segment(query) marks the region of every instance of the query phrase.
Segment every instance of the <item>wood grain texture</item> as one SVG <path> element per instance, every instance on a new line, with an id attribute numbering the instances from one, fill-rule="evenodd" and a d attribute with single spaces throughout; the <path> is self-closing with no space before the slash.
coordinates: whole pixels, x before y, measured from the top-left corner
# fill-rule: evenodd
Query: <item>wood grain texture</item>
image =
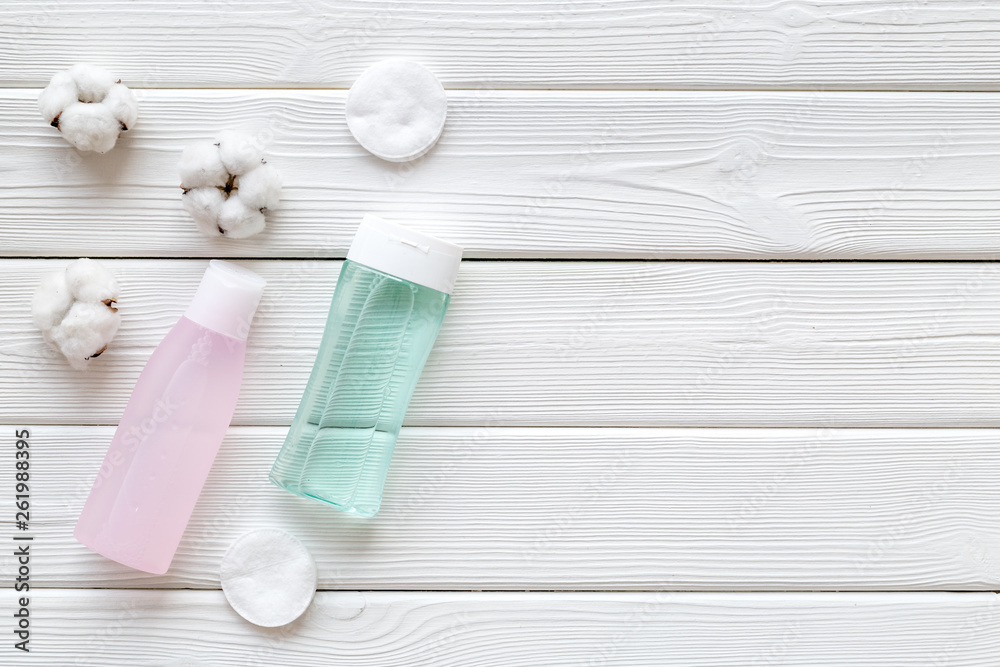
<path id="1" fill-rule="evenodd" d="M 4 2 L 0 39 L 0 424 L 32 430 L 32 653 L 0 649 L 0 664 L 316 665 L 590 665 L 983 667 L 1000 654 L 1000 560 L 998 473 L 1000 428 L 1000 265 L 912 261 L 998 259 L 1000 190 L 992 175 L 1000 157 L 1000 5 L 970 0 L 566 1 L 243 0 L 107 1 Z M 408 414 L 378 518 L 360 521 L 282 492 L 265 481 L 309 374 L 340 264 L 361 215 L 370 210 L 460 243 L 475 260 L 903 260 L 908 263 L 469 262 Z M 140 368 L 194 292 L 208 257 L 242 258 L 271 281 L 252 338 L 238 412 L 169 575 L 143 575 L 91 553 L 73 540 L 71 530 Z M 175 164 L 184 145 L 225 127 L 251 131 L 285 177 L 284 205 L 261 236 L 241 243 L 200 237 L 180 207 Z M 344 119 L 345 90 L 367 66 L 390 55 L 414 58 L 434 70 L 449 89 L 449 122 L 439 146 L 415 164 L 387 164 L 367 155 L 349 136 Z M 218 561 L 235 536 L 268 524 L 297 533 L 318 560 L 321 591 L 306 616 L 285 629 L 263 630 L 238 619 L 217 589 Z M 106 258 L 124 286 L 122 330 L 98 366 L 79 376 L 45 347 L 29 322 L 30 294 L 41 275 L 80 255 Z M 78 154 L 38 117 L 35 98 L 54 73 L 82 60 L 110 67 L 140 96 L 140 122 L 108 156 Z M 15 610 L 13 555 L 0 554 L 0 605 Z M 0 504 L 13 497 L 12 476 L 0 474 Z M 11 544 L 12 516 L 0 516 L 0 540 Z M 0 456 L 12 462 L 12 437 L 0 437 Z"/>
<path id="2" fill-rule="evenodd" d="M 464 246 L 472 258 L 588 258 L 995 259 L 1000 245 L 1000 188 L 991 176 L 1000 162 L 1000 94 L 633 92 L 453 91 L 448 126 L 438 146 L 417 164 L 389 164 L 367 154 L 347 133 L 341 91 L 141 90 L 141 120 L 116 149 L 105 155 L 79 154 L 38 116 L 35 90 L 0 90 L 0 145 L 7 147 L 0 170 L 0 254 L 11 256 L 343 257 L 364 211 L 404 220 Z M 176 164 L 183 146 L 226 127 L 242 127 L 255 134 L 284 178 L 283 209 L 272 214 L 266 233 L 244 241 L 204 238 L 181 207 Z"/>
<path id="3" fill-rule="evenodd" d="M 1000 431 L 983 429 L 875 430 L 714 429 L 404 428 L 390 472 L 381 513 L 373 519 L 360 519 L 296 497 L 270 484 L 266 476 L 288 429 L 277 427 L 234 427 L 229 432 L 168 574 L 155 577 L 124 567 L 85 549 L 71 534 L 114 431 L 113 427 L 20 426 L 31 431 L 33 553 L 38 564 L 31 579 L 34 587 L 218 588 L 218 566 L 227 547 L 244 532 L 269 525 L 286 529 L 303 541 L 318 563 L 320 589 L 525 590 L 994 590 L 1000 586 L 1000 496 L 994 491 L 1000 467 Z M 11 586 L 18 566 L 8 552 L 0 558 L 0 585 Z M 0 478 L 0 497 L 13 498 L 13 474 Z M 13 438 L 3 435 L 0 456 L 13 461 Z M 11 518 L 3 517 L 0 538 L 14 532 Z M 15 426 L 3 426 L 0 433 L 12 434 Z"/>
<path id="4" fill-rule="evenodd" d="M 700 0 L 666 3 L 648 0 L 610 2 L 550 0 L 434 2 L 296 0 L 292 2 L 183 0 L 171 3 L 64 0 L 38 3 L 21 0 L 6 2 L 0 61 L 0 82 L 4 85 L 43 85 L 57 70 L 86 59 L 110 66 L 131 85 L 176 87 L 283 86 L 349 86 L 366 66 L 388 56 L 407 56 L 429 65 L 448 86 L 673 88 L 815 87 L 881 89 L 998 89 L 1000 59 L 994 46 L 1000 34 L 1000 9 L 993 3 L 958 0 L 796 1 L 745 0 L 733 4 Z"/>
<path id="5" fill-rule="evenodd" d="M 781 664 L 815 667 L 921 666 L 980 667 L 993 663 L 1000 648 L 1000 605 L 995 594 L 866 594 L 446 593 L 318 593 L 311 608 L 297 622 L 279 629 L 262 629 L 245 622 L 230 609 L 219 591 L 40 591 L 33 594 L 33 613 L 39 615 L 29 654 L 17 664 L 99 665 L 132 664 L 138 655 L 151 664 L 240 665 L 280 664 L 288 667 L 323 664 L 444 667 L 464 665 L 545 666 L 556 665 L 736 667 Z M 7 609 L 12 594 L 2 594 Z"/>
<path id="6" fill-rule="evenodd" d="M 504 426 L 913 426 L 1000 427 L 1000 318 L 996 306 L 1000 285 L 1000 266 L 990 263 L 734 263 L 468 262 L 463 265 L 444 326 L 423 373 L 407 415 L 407 425 L 476 426 L 492 423 Z M 207 264 L 196 260 L 107 260 L 123 287 L 120 307 L 124 323 L 110 348 L 86 375 L 75 374 L 45 346 L 30 321 L 28 301 L 41 275 L 65 266 L 65 260 L 6 260 L 0 268 L 0 378 L 0 418 L 7 423 L 116 424 L 140 369 L 190 300 Z M 339 261 L 246 261 L 270 281 L 249 339 L 246 377 L 234 420 L 237 425 L 289 425 L 299 402 L 321 338 Z"/>

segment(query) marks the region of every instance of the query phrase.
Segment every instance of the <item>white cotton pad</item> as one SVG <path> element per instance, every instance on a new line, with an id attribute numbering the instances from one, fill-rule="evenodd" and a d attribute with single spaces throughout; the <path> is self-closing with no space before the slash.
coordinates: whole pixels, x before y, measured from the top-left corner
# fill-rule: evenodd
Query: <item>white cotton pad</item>
<path id="1" fill-rule="evenodd" d="M 315 593 L 317 582 L 317 573 L 314 561 L 303 545 L 294 537 L 280 529 L 259 529 L 245 534 L 233 542 L 223 559 L 220 572 L 221 586 L 228 601 L 235 611 L 251 623 L 264 627 L 278 627 L 292 622 L 307 609 Z"/>
<path id="2" fill-rule="evenodd" d="M 437 141 L 443 131 L 447 110 L 447 98 L 443 87 L 433 74 L 417 63 L 401 59 L 391 59 L 379 63 L 366 70 L 350 89 L 346 103 L 347 124 L 353 136 L 367 150 L 378 157 L 388 161 L 401 162 L 415 159 L 426 153 Z"/>

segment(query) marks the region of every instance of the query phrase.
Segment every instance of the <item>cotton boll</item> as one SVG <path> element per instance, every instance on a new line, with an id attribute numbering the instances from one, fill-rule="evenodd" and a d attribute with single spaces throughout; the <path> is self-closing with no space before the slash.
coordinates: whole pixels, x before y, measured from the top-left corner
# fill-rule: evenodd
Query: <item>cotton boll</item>
<path id="1" fill-rule="evenodd" d="M 73 297 L 79 301 L 101 302 L 118 300 L 119 292 L 119 286 L 113 274 L 99 263 L 89 258 L 81 258 L 67 266 L 64 273 L 66 283 Z"/>
<path id="2" fill-rule="evenodd" d="M 246 238 L 262 231 L 265 227 L 265 217 L 259 210 L 247 207 L 239 197 L 229 197 L 223 204 L 219 218 L 218 227 L 223 230 L 226 236 L 236 239 Z"/>
<path id="3" fill-rule="evenodd" d="M 138 105 L 134 94 L 107 71 L 90 65 L 81 64 L 56 74 L 38 97 L 39 110 L 46 121 L 61 132 L 67 141 L 81 151 L 94 151 L 103 153 L 113 148 L 122 131 L 128 130 L 135 124 L 138 113 Z"/>
<path id="4" fill-rule="evenodd" d="M 230 130 L 226 130 L 219 133 L 216 138 L 222 162 L 229 173 L 235 175 L 241 175 L 260 165 L 263 158 L 262 153 L 253 138 L 242 133 Z"/>
<path id="5" fill-rule="evenodd" d="M 56 272 L 43 277 L 41 282 L 35 291 L 32 303 L 32 320 L 36 327 L 43 331 L 47 331 L 54 327 L 65 317 L 73 303 L 73 298 L 63 272 Z"/>
<path id="6" fill-rule="evenodd" d="M 119 289 L 113 274 L 97 262 L 85 258 L 73 262 L 64 269 L 44 277 L 35 292 L 32 304 L 32 319 L 48 343 L 63 354 L 75 369 L 85 368 L 88 361 L 104 352 L 118 329 L 120 316 L 115 307 Z"/>
<path id="7" fill-rule="evenodd" d="M 219 228 L 219 217 L 226 199 L 224 193 L 216 187 L 204 187 L 191 189 L 182 195 L 182 201 L 185 209 L 197 224 L 199 231 L 209 236 L 216 236 L 220 234 Z"/>
<path id="8" fill-rule="evenodd" d="M 86 103 L 101 102 L 115 82 L 115 78 L 105 69 L 91 65 L 81 63 L 70 68 L 69 73 L 75 84 L 78 94 L 79 101 Z"/>
<path id="9" fill-rule="evenodd" d="M 248 208 L 259 210 L 264 209 L 270 211 L 275 210 L 279 203 L 281 191 L 281 182 L 279 172 L 270 164 L 263 164 L 239 177 L 237 194 Z"/>
<path id="10" fill-rule="evenodd" d="M 67 141 L 80 150 L 104 153 L 113 148 L 120 133 L 121 129 L 119 122 L 115 119 L 108 107 L 101 104 L 86 104 L 76 103 L 65 109 L 59 117 L 58 127 Z"/>
<path id="11" fill-rule="evenodd" d="M 74 368 L 83 369 L 87 366 L 86 362 L 104 352 L 108 343 L 116 334 L 120 321 L 118 314 L 100 303 L 79 302 L 74 303 L 62 322 L 51 330 L 51 339 L 53 343 L 67 359 Z"/>
<path id="12" fill-rule="evenodd" d="M 44 119 L 51 124 L 56 117 L 68 106 L 78 102 L 78 97 L 75 84 L 68 72 L 61 72 L 53 77 L 49 84 L 41 93 L 38 100 L 39 108 Z"/>
<path id="13" fill-rule="evenodd" d="M 264 211 L 276 209 L 280 201 L 281 181 L 278 172 L 273 166 L 264 163 L 259 150 L 250 138 L 237 132 L 223 131 L 218 134 L 215 143 L 203 142 L 185 147 L 179 166 L 184 193 L 182 199 L 184 207 L 195 221 L 200 231 L 209 236 L 224 235 L 238 240 L 262 232 L 266 225 Z"/>
<path id="14" fill-rule="evenodd" d="M 181 187 L 185 189 L 196 188 L 207 186 L 221 187 L 225 186 L 230 176 L 222 162 L 219 152 L 219 148 L 209 141 L 188 145 L 183 151 L 179 165 L 181 180 Z"/>
<path id="15" fill-rule="evenodd" d="M 120 83 L 115 83 L 110 88 L 102 103 L 103 105 L 108 107 L 114 118 L 123 125 L 126 131 L 133 128 L 137 119 L 137 115 L 138 111 L 136 98 L 133 92 L 127 87 Z"/>

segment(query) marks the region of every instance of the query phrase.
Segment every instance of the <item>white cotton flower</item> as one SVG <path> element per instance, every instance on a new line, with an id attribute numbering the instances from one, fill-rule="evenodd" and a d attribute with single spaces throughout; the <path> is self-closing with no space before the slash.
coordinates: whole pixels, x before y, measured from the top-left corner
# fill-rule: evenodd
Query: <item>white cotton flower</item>
<path id="1" fill-rule="evenodd" d="M 58 126 L 64 137 L 79 150 L 104 153 L 113 148 L 120 132 L 120 126 L 104 105 L 94 104 L 78 104 L 71 105 L 60 114 Z"/>
<path id="2" fill-rule="evenodd" d="M 204 234 L 212 236 L 223 235 L 238 239 L 255 235 L 265 229 L 265 212 L 276 209 L 280 200 L 281 184 L 279 172 L 271 165 L 265 163 L 261 152 L 253 138 L 241 133 L 227 130 L 219 133 L 215 140 L 190 145 L 184 149 L 178 166 L 181 180 L 183 206 Z"/>
<path id="3" fill-rule="evenodd" d="M 73 104 L 79 102 L 79 94 L 68 70 L 56 74 L 38 98 L 39 107 L 43 117 L 48 123 L 52 123 L 56 117 L 60 115 L 63 110 Z"/>
<path id="4" fill-rule="evenodd" d="M 58 129 L 68 142 L 80 150 L 103 153 L 113 148 L 121 132 L 133 127 L 137 118 L 138 106 L 134 93 L 104 69 L 84 64 L 78 64 L 66 71 L 57 73 L 40 95 L 38 101 L 40 111 L 45 120 Z"/>
<path id="5" fill-rule="evenodd" d="M 49 330 L 58 325 L 69 310 L 73 302 L 73 297 L 62 271 L 44 276 L 36 291 L 32 306 L 32 318 L 35 326 L 44 332 Z"/>
<path id="6" fill-rule="evenodd" d="M 231 175 L 227 170 L 221 159 L 219 147 L 210 140 L 187 146 L 183 151 L 178 167 L 181 179 L 181 188 L 187 190 L 208 186 L 215 187 L 225 187 Z"/>
<path id="7" fill-rule="evenodd" d="M 69 361 L 74 368 L 85 369 L 89 360 L 102 354 L 117 331 L 120 321 L 118 313 L 102 303 L 74 302 L 61 324 L 50 331 L 50 340 Z"/>
<path id="8" fill-rule="evenodd" d="M 63 354 L 75 369 L 85 369 L 89 360 L 103 353 L 116 333 L 121 320 L 116 306 L 120 288 L 112 273 L 92 259 L 82 258 L 71 263 L 64 270 L 44 276 L 35 292 L 32 304 L 32 319 L 50 345 Z"/>
<path id="9" fill-rule="evenodd" d="M 68 70 L 76 86 L 80 101 L 86 103 L 100 103 L 111 87 L 115 82 L 115 78 L 105 69 L 86 64 L 76 64 Z"/>
<path id="10" fill-rule="evenodd" d="M 75 299 L 79 301 L 94 302 L 103 302 L 107 300 L 116 300 L 119 292 L 118 284 L 113 274 L 98 262 L 84 258 L 71 263 L 64 269 L 64 275 L 68 288 Z"/>
<path id="11" fill-rule="evenodd" d="M 122 83 L 119 82 L 112 85 L 109 90 L 102 103 L 103 106 L 107 106 L 111 111 L 114 118 L 120 122 L 127 128 L 132 128 L 136 123 L 138 112 L 138 107 L 134 93 Z"/>
<path id="12" fill-rule="evenodd" d="M 236 194 L 248 207 L 256 209 L 273 210 L 278 206 L 281 192 L 281 185 L 280 176 L 275 168 L 269 164 L 261 164 L 257 168 L 247 172 L 239 177 L 239 187 Z"/>
<path id="13" fill-rule="evenodd" d="M 218 134 L 214 142 L 218 147 L 221 160 L 228 172 L 237 175 L 241 175 L 259 166 L 263 161 L 263 155 L 253 138 L 242 133 L 230 130 L 224 130 Z"/>
<path id="14" fill-rule="evenodd" d="M 198 187 L 187 191 L 182 196 L 182 202 L 185 209 L 194 220 L 202 233 L 211 236 L 220 234 L 219 227 L 219 214 L 226 198 L 222 190 L 215 187 Z"/>
<path id="15" fill-rule="evenodd" d="M 265 227 L 265 217 L 259 208 L 249 208 L 238 196 L 231 196 L 222 205 L 218 220 L 218 227 L 221 233 L 236 239 L 249 237 L 262 231 Z"/>

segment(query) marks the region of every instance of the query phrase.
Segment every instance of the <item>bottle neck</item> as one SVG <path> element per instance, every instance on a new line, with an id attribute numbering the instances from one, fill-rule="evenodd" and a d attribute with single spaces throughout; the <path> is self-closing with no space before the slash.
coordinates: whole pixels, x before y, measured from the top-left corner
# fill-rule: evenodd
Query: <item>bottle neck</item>
<path id="1" fill-rule="evenodd" d="M 252 320 L 258 306 L 266 281 L 255 273 L 231 263 L 212 259 L 195 295 L 184 316 L 195 323 L 224 335 L 241 340 L 246 340 Z"/>

